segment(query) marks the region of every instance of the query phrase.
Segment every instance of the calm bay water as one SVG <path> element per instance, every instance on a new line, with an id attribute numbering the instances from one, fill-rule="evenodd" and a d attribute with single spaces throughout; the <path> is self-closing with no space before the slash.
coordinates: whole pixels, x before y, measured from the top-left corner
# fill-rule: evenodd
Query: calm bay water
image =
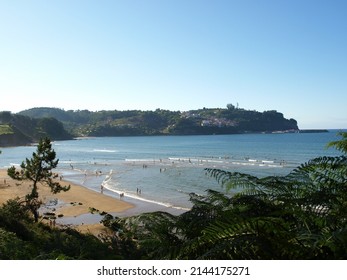
<path id="1" fill-rule="evenodd" d="M 204 194 L 206 189 L 223 190 L 214 179 L 206 176 L 204 168 L 209 167 L 232 171 L 245 172 L 259 176 L 278 175 L 288 174 L 293 168 L 315 157 L 327 155 L 335 156 L 341 154 L 335 150 L 324 148 L 328 142 L 339 139 L 336 135 L 337 131 L 331 131 L 327 133 L 287 134 L 254 134 L 232 135 L 190 136 L 121 137 L 87 138 L 69 141 L 57 141 L 53 145 L 59 159 L 59 166 L 58 171 L 63 174 L 65 179 L 85 186 L 96 191 L 101 192 L 101 184 L 105 194 L 119 197 L 119 193 L 124 193 L 124 200 L 143 202 L 151 202 L 158 206 L 170 207 L 172 209 L 188 209 L 191 205 L 189 201 L 189 192 Z M 26 157 L 30 157 L 36 147 L 17 147 L 13 148 L 3 148 L 0 157 L 0 168 L 6 168 L 12 165 L 19 165 Z"/>

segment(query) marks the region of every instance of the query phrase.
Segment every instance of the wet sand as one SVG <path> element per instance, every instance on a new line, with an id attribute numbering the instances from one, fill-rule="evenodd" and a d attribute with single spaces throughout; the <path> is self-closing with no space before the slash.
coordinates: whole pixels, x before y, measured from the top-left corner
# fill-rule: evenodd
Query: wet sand
<path id="1" fill-rule="evenodd" d="M 51 194 L 49 187 L 43 186 L 39 186 L 38 190 L 40 198 L 44 204 L 42 208 L 42 212 L 54 212 L 57 216 L 62 214 L 62 218 L 57 219 L 57 223 L 69 224 L 66 220 L 78 218 L 78 222 L 72 222 L 71 224 L 80 225 L 83 230 L 88 224 L 91 229 L 92 225 L 102 226 L 99 224 L 100 216 L 96 214 L 94 215 L 90 214 L 90 207 L 109 213 L 116 214 L 132 209 L 134 205 L 128 202 L 94 191 L 82 186 L 65 181 L 60 181 L 61 185 L 66 186 L 70 185 L 71 187 L 69 191 L 56 194 Z M 7 170 L 0 170 L 0 206 L 9 199 L 13 199 L 17 197 L 24 198 L 30 191 L 30 181 L 17 181 L 10 178 L 7 174 Z"/>
<path id="2" fill-rule="evenodd" d="M 71 186 L 69 191 L 56 194 L 51 193 L 49 187 L 43 186 L 39 186 L 38 192 L 43 204 L 40 210 L 41 213 L 50 212 L 54 212 L 57 218 L 56 221 L 57 225 L 68 225 L 77 229 L 83 232 L 89 232 L 96 235 L 106 229 L 100 222 L 102 216 L 90 213 L 90 208 L 94 208 L 111 214 L 118 217 L 124 217 L 136 215 L 147 212 L 162 211 L 168 212 L 174 215 L 179 215 L 185 211 L 135 199 L 125 196 L 121 198 L 115 193 L 105 188 L 102 191 L 98 186 L 91 189 L 78 183 L 73 183 L 62 179 L 60 182 L 62 186 Z M 17 197 L 24 198 L 30 191 L 30 181 L 17 181 L 10 178 L 7 174 L 7 170 L 0 168 L 0 206 L 9 199 L 13 199 Z"/>

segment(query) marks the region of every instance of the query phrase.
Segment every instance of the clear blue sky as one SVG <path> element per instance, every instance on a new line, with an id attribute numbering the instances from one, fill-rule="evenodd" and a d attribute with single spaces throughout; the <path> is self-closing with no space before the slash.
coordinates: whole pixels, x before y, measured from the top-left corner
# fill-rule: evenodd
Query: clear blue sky
<path id="1" fill-rule="evenodd" d="M 0 111 L 7 110 L 14 112 L 34 107 L 48 106 L 66 109 L 113 110 L 126 110 L 130 109 L 153 110 L 157 108 L 182 111 L 191 109 L 219 107 L 223 108 L 230 103 L 246 109 L 261 111 L 274 109 L 283 113 L 285 117 L 297 119 L 300 128 L 347 128 L 347 1 L 341 0 L 207 0 L 97 0 L 93 1 L 81 0 L 32 1 L 0 0 Z"/>

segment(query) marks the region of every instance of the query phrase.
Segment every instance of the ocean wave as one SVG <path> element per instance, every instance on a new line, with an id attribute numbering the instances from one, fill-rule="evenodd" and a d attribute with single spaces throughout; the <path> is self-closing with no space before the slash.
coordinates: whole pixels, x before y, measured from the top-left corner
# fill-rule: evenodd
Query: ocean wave
<path id="1" fill-rule="evenodd" d="M 162 161 L 162 159 L 150 158 L 128 158 L 124 160 L 127 162 L 158 162 Z"/>
<path id="2" fill-rule="evenodd" d="M 219 157 L 206 157 L 202 158 L 198 157 L 171 157 L 158 159 L 154 158 L 131 158 L 125 159 L 125 162 L 134 163 L 138 162 L 152 164 L 150 163 L 165 165 L 171 165 L 184 167 L 185 166 L 207 167 L 218 168 L 228 168 L 234 165 L 249 167 L 267 167 L 282 168 L 287 164 L 282 161 L 279 161 L 267 159 L 251 159 L 247 158 L 243 159 L 232 159 L 232 161 L 230 157 Z"/>
<path id="3" fill-rule="evenodd" d="M 90 161 L 88 160 L 59 160 L 59 164 L 90 164 Z"/>
<path id="4" fill-rule="evenodd" d="M 116 150 L 102 149 L 93 149 L 93 152 L 109 153 L 115 153 L 119 151 Z"/>
<path id="5" fill-rule="evenodd" d="M 149 203 L 155 204 L 161 206 L 168 208 L 172 208 L 174 209 L 187 211 L 191 209 L 174 205 L 170 203 L 155 200 L 143 197 L 138 194 L 133 193 L 128 191 L 128 192 L 119 189 L 115 189 L 113 184 L 111 185 L 110 181 L 112 180 L 111 176 L 106 176 L 105 180 L 102 182 L 102 186 L 106 189 L 110 191 L 119 195 L 123 194 L 126 197 L 144 202 Z"/>
<path id="6" fill-rule="evenodd" d="M 198 162 L 200 166 L 209 164 L 218 165 L 227 165 L 231 164 L 234 165 L 255 166 L 264 166 L 277 167 L 282 164 L 279 164 L 281 163 L 276 164 L 275 160 L 250 159 L 235 159 L 231 161 L 230 158 L 216 157 L 209 158 L 205 157 L 205 158 L 183 157 L 177 158 L 179 157 L 169 157 L 169 160 L 182 163 L 186 162 L 193 163 Z"/>

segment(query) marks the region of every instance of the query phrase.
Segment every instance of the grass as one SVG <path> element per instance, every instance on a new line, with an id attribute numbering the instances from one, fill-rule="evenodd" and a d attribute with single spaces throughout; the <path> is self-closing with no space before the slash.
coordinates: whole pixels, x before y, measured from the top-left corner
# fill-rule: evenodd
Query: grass
<path id="1" fill-rule="evenodd" d="M 14 133 L 12 129 L 9 125 L 0 125 L 0 135 L 14 134 L 12 133 Z"/>

